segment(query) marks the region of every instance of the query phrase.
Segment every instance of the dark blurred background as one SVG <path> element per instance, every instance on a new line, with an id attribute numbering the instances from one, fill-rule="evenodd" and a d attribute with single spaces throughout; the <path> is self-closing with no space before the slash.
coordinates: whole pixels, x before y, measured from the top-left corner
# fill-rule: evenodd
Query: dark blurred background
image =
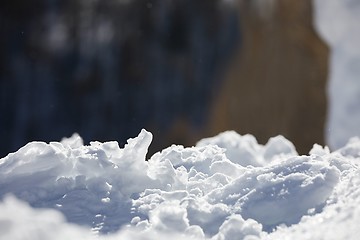
<path id="1" fill-rule="evenodd" d="M 312 6 L 310 0 L 253 0 L 226 1 L 222 0 L 40 0 L 26 1 L 15 0 L 0 2 L 0 158 L 33 140 L 56 141 L 77 131 L 86 142 L 116 140 L 123 146 L 128 138 L 136 136 L 143 127 L 155 134 L 150 153 L 157 151 L 172 144 L 194 145 L 197 140 L 214 135 L 225 130 L 235 130 L 242 134 L 250 133 L 255 135 L 260 143 L 265 143 L 269 137 L 281 134 L 293 141 L 300 153 L 306 153 L 314 143 L 323 144 L 326 109 L 326 96 L 325 87 L 327 75 L 328 48 L 317 36 L 312 23 Z"/>

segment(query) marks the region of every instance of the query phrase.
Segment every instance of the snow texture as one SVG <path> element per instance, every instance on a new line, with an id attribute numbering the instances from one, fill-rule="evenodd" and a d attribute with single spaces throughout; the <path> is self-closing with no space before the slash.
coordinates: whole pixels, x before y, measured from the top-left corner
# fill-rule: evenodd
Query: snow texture
<path id="1" fill-rule="evenodd" d="M 316 144 L 307 156 L 299 156 L 293 144 L 282 136 L 271 138 L 266 145 L 258 144 L 254 136 L 248 135 L 242 136 L 232 131 L 222 133 L 217 136 L 199 141 L 196 146 L 188 148 L 177 145 L 170 146 L 148 158 L 147 152 L 152 140 L 152 134 L 144 130 L 122 148 L 115 142 L 92 142 L 87 146 L 78 134 L 58 142 L 32 142 L 0 160 L 0 239 L 24 240 L 75 239 L 136 239 L 197 239 L 201 240 L 308 239 L 358 239 L 360 216 L 360 138 L 352 136 L 360 136 L 360 85 L 357 80 L 360 75 L 360 29 L 357 21 L 360 15 L 360 1 L 314 0 L 316 29 L 331 48 L 329 91 L 330 107 L 327 126 L 327 137 L 330 147 L 338 150 L 334 151 Z"/>
<path id="2" fill-rule="evenodd" d="M 211 138 L 201 140 L 196 146 L 188 148 L 176 145 L 171 146 L 147 159 L 146 154 L 153 135 L 143 129 L 137 138 L 129 139 L 124 148 L 120 148 L 117 142 L 93 142 L 86 146 L 77 134 L 56 143 L 32 142 L 0 160 L 0 239 L 33 239 L 183 239 L 231 240 L 242 239 L 357 239 L 360 216 L 360 138 L 352 138 L 346 146 L 334 152 L 316 144 L 307 156 L 299 156 L 291 142 L 280 136 L 272 138 L 264 145 L 259 144 L 251 134 L 242 136 L 232 131 L 225 132 Z"/>

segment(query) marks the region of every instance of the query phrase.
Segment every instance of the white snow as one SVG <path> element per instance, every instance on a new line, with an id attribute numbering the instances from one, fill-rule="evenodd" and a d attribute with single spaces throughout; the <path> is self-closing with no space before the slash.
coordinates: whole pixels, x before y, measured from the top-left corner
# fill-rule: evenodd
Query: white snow
<path id="1" fill-rule="evenodd" d="M 232 131 L 222 133 L 217 136 L 199 141 L 197 145 L 189 148 L 174 145 L 149 157 L 147 151 L 153 135 L 143 129 L 137 138 L 130 139 L 123 149 L 115 142 L 92 142 L 86 146 L 78 134 L 58 142 L 32 142 L 0 160 L 0 239 L 23 240 L 75 239 L 80 240 L 102 239 L 106 240 L 119 239 L 194 239 L 221 240 L 288 239 L 295 240 L 318 239 L 354 240 L 359 238 L 360 206 L 360 138 L 351 136 L 360 136 L 360 86 L 358 82 L 360 74 L 360 28 L 357 21 L 360 15 L 360 2 L 355 0 L 314 0 L 316 28 L 332 49 L 329 89 L 330 97 L 330 110 L 328 120 L 328 141 L 331 148 L 341 148 L 334 151 L 316 144 L 307 156 L 299 156 L 293 144 L 282 136 L 271 138 L 266 145 L 258 144 L 255 137 L 250 135 L 242 136 Z"/>
<path id="2" fill-rule="evenodd" d="M 7 239 L 192 239 L 225 240 L 241 239 L 357 239 L 360 216 L 360 138 L 353 138 L 345 147 L 331 153 L 328 148 L 315 145 L 308 156 L 298 156 L 292 143 L 280 136 L 270 139 L 266 145 L 260 145 L 252 135 L 242 136 L 232 131 L 222 133 L 214 137 L 201 140 L 196 146 L 188 148 L 174 145 L 155 154 L 146 161 L 146 153 L 152 138 L 152 134 L 142 129 L 138 137 L 129 140 L 123 149 L 115 142 L 93 142 L 86 147 L 79 135 L 57 142 L 33 142 L 0 160 L 0 239 Z"/>

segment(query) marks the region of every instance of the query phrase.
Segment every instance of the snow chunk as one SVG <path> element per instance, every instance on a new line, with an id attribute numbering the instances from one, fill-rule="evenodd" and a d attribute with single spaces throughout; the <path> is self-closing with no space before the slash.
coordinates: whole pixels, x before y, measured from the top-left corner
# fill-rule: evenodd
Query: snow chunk
<path id="1" fill-rule="evenodd" d="M 240 216 L 242 215 L 232 215 L 221 225 L 219 233 L 212 238 L 212 240 L 232 240 L 245 239 L 249 240 L 251 239 L 253 240 L 260 239 L 260 235 L 262 231 L 262 227 L 261 224 L 260 224 L 255 221 L 251 219 L 245 220 Z"/>
<path id="2" fill-rule="evenodd" d="M 299 222 L 302 216 L 307 214 L 308 209 L 315 208 L 320 211 L 339 180 L 340 172 L 336 167 L 330 166 L 328 162 L 321 159 L 315 160 L 309 157 L 294 157 L 283 162 L 260 169 L 250 169 L 244 174 L 224 187 L 214 190 L 206 196 L 209 203 L 216 203 L 221 202 L 229 206 L 232 210 L 232 212 L 240 214 L 246 219 L 251 218 L 256 220 L 264 226 L 264 230 L 270 231 L 275 227 L 281 224 L 291 225 Z"/>
<path id="3" fill-rule="evenodd" d="M 143 129 L 137 138 L 130 139 L 124 149 L 120 149 L 117 142 L 102 143 L 93 141 L 89 146 L 80 146 L 82 140 L 78 135 L 74 135 L 69 139 L 63 139 L 61 143 L 51 143 L 33 142 L 28 144 L 15 153 L 7 156 L 0 163 L 0 198 L 8 193 L 12 193 L 21 199 L 29 203 L 34 207 L 55 208 L 61 211 L 69 221 L 96 227 L 100 220 L 103 224 L 101 232 L 114 231 L 134 217 L 131 213 L 131 195 L 141 192 L 147 188 L 156 187 L 158 183 L 147 175 L 148 164 L 145 160 L 147 149 L 152 139 L 152 134 Z M 100 219 L 96 215 L 104 216 Z"/>
<path id="4" fill-rule="evenodd" d="M 57 211 L 48 209 L 44 210 L 34 209 L 25 203 L 18 200 L 13 196 L 7 195 L 0 204 L 0 235 L 1 239 L 21 240 L 26 239 L 46 240 L 51 239 L 55 240 L 72 239 L 77 239 L 81 240 L 90 239 L 96 239 L 94 235 L 89 230 L 76 225 L 72 225 L 66 222 L 65 218 Z"/>
<path id="5" fill-rule="evenodd" d="M 227 131 L 216 136 L 211 138 L 207 138 L 200 140 L 197 144 L 197 146 L 202 146 L 215 145 L 221 148 L 225 149 L 225 153 L 227 158 L 232 162 L 239 165 L 244 166 L 253 166 L 257 167 L 266 165 L 269 161 L 275 160 L 279 158 L 285 158 L 298 155 L 293 144 L 288 140 L 282 136 L 277 136 L 269 139 L 268 143 L 264 146 L 258 144 L 254 136 L 250 135 L 246 135 L 242 136 L 237 133 L 233 131 Z"/>
<path id="6" fill-rule="evenodd" d="M 242 166 L 260 166 L 264 165 L 262 157 L 259 154 L 261 148 L 258 144 L 255 138 L 251 135 L 246 135 L 242 136 L 234 131 L 226 131 L 214 137 L 202 139 L 197 144 L 197 146 L 215 145 L 226 150 L 225 154 L 228 159 L 234 163 L 238 164 Z"/>
<path id="7" fill-rule="evenodd" d="M 269 140 L 265 146 L 264 155 L 264 157 L 266 161 L 270 161 L 276 158 L 282 157 L 285 158 L 298 155 L 293 144 L 283 136 L 277 136 L 269 139 Z"/>

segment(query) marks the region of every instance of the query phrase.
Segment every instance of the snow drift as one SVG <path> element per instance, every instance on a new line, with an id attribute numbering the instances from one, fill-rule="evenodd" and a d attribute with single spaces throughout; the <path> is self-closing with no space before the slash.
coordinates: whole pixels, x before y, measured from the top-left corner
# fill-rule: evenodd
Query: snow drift
<path id="1" fill-rule="evenodd" d="M 171 237 L 177 239 L 320 239 L 356 239 L 358 223 L 360 219 L 360 176 L 359 171 L 360 139 L 354 138 L 343 148 L 331 153 L 328 148 L 315 145 L 308 156 L 299 156 L 291 142 L 280 136 L 271 138 L 266 145 L 260 145 L 252 135 L 242 136 L 232 131 L 225 132 L 215 137 L 201 140 L 195 147 L 186 148 L 174 145 L 155 154 L 146 161 L 146 154 L 153 135 L 143 129 L 137 138 L 129 139 L 124 148 L 120 148 L 117 142 L 93 142 L 88 146 L 84 145 L 80 136 L 76 135 L 56 143 L 33 142 L 0 160 L 0 196 L 2 200 L 0 207 L 0 237 L 6 239 L 111 239 L 167 239 Z"/>

